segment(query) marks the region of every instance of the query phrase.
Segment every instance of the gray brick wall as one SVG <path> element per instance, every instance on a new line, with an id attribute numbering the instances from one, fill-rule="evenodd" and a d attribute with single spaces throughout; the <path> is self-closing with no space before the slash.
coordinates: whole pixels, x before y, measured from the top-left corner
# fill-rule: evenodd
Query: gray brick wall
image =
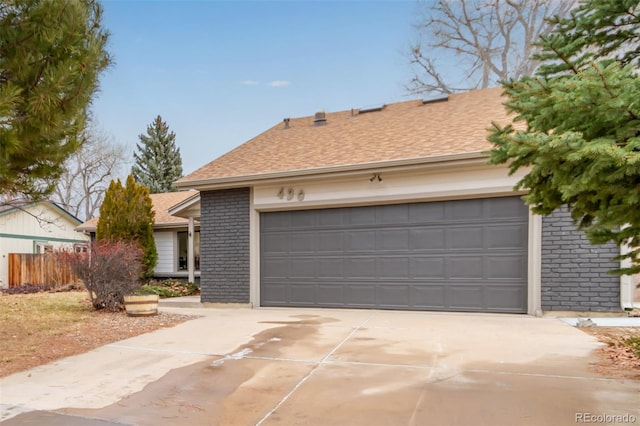
<path id="1" fill-rule="evenodd" d="M 249 303 L 250 299 L 249 267 L 249 232 L 250 192 L 249 188 L 233 189 L 201 192 L 201 221 L 200 225 L 201 235 L 200 247 L 201 255 L 201 275 L 200 282 L 202 302 L 227 303 Z"/>
<path id="2" fill-rule="evenodd" d="M 620 311 L 620 278 L 606 272 L 619 266 L 619 262 L 610 260 L 619 253 L 618 247 L 612 243 L 593 247 L 582 233 L 577 231 L 566 208 L 542 218 L 542 246 L 541 297 L 543 311 L 557 310 L 572 311 Z"/>

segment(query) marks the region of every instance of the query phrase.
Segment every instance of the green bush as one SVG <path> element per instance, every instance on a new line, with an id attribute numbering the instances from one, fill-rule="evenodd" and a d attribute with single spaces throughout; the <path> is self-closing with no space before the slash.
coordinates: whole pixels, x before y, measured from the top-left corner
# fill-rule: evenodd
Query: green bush
<path id="1" fill-rule="evenodd" d="M 137 291 L 137 294 L 156 294 L 163 298 L 187 296 L 198 294 L 199 290 L 198 286 L 196 284 L 176 279 L 168 279 L 160 281 L 151 280 Z"/>

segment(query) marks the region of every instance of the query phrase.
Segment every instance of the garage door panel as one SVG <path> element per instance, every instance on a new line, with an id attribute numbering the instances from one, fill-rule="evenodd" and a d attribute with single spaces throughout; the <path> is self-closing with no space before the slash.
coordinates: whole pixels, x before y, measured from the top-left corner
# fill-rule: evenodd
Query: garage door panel
<path id="1" fill-rule="evenodd" d="M 450 285 L 446 286 L 446 297 L 445 308 L 461 309 L 483 310 L 483 287 L 476 285 L 455 283 L 455 285 Z"/>
<path id="2" fill-rule="evenodd" d="M 317 269 L 317 262 L 313 259 L 305 259 L 297 259 L 296 262 L 290 262 L 290 278 L 314 278 L 318 276 Z"/>
<path id="3" fill-rule="evenodd" d="M 487 267 L 487 278 L 491 280 L 492 279 L 503 278 L 519 280 L 526 279 L 526 268 L 527 258 L 523 255 L 516 255 L 504 254 L 500 256 L 489 256 L 486 263 Z"/>
<path id="4" fill-rule="evenodd" d="M 382 250 L 398 250 L 407 251 L 409 248 L 409 231 L 405 229 L 395 229 L 391 230 L 381 230 L 376 233 L 376 248 Z"/>
<path id="5" fill-rule="evenodd" d="M 289 251 L 299 253 L 303 252 L 307 252 L 311 253 L 315 251 L 315 244 L 316 234 L 308 232 L 296 232 L 290 234 L 289 243 Z"/>
<path id="6" fill-rule="evenodd" d="M 300 211 L 296 211 L 290 212 L 290 228 L 306 228 L 313 227 L 318 224 L 316 223 L 317 217 L 317 211 L 311 210 L 304 210 Z"/>
<path id="7" fill-rule="evenodd" d="M 505 224 L 503 225 L 487 226 L 487 249 L 521 249 L 527 240 L 527 229 L 520 224 Z"/>
<path id="8" fill-rule="evenodd" d="M 445 286 L 442 284 L 430 284 L 432 285 L 413 286 L 410 293 L 411 299 L 411 306 L 415 308 L 432 310 L 443 309 L 445 306 Z"/>
<path id="9" fill-rule="evenodd" d="M 261 241 L 263 252 L 272 254 L 277 253 L 287 253 L 289 250 L 289 243 L 290 239 L 287 235 L 279 234 L 274 234 L 270 233 L 268 234 L 264 234 Z"/>
<path id="10" fill-rule="evenodd" d="M 406 257 L 387 257 L 385 258 L 378 258 L 376 264 L 376 276 L 382 279 L 397 278 L 406 278 L 409 267 L 409 259 Z"/>
<path id="11" fill-rule="evenodd" d="M 262 226 L 264 229 L 275 230 L 285 230 L 290 228 L 289 215 L 263 215 L 261 218 Z"/>
<path id="12" fill-rule="evenodd" d="M 343 232 L 334 232 L 320 231 L 317 236 L 317 252 L 338 252 L 342 253 L 344 249 L 344 244 L 343 240 L 344 234 Z"/>
<path id="13" fill-rule="evenodd" d="M 526 312 L 528 211 L 523 202 L 517 197 L 497 198 L 284 212 L 261 213 L 261 305 L 266 306 L 305 306 L 390 308 L 432 310 L 511 312 Z"/>
<path id="14" fill-rule="evenodd" d="M 480 280 L 484 277 L 484 256 L 460 255 L 452 255 L 446 258 L 446 265 L 447 277 L 455 279 L 458 278 Z"/>
<path id="15" fill-rule="evenodd" d="M 340 284 L 334 284 L 330 285 L 324 284 L 319 284 L 317 287 L 317 302 L 320 304 L 340 306 L 344 304 L 344 286 Z"/>
<path id="16" fill-rule="evenodd" d="M 447 230 L 447 247 L 454 250 L 476 250 L 484 248 L 484 230 L 482 226 L 466 226 L 464 227 L 453 227 Z"/>
<path id="17" fill-rule="evenodd" d="M 442 223 L 445 219 L 445 203 L 416 203 L 409 205 L 409 223 L 414 224 L 425 224 Z"/>
<path id="18" fill-rule="evenodd" d="M 340 258 L 324 258 L 318 260 L 318 278 L 344 278 L 344 259 Z"/>
<path id="19" fill-rule="evenodd" d="M 267 306 L 285 306 L 290 303 L 289 294 L 289 285 L 284 284 L 275 282 L 266 281 L 261 289 L 261 295 L 262 303 Z"/>
<path id="20" fill-rule="evenodd" d="M 261 269 L 262 274 L 264 278 L 285 278 L 290 276 L 290 272 L 289 267 L 291 263 L 290 263 L 288 259 L 270 258 L 263 258 Z"/>
<path id="21" fill-rule="evenodd" d="M 487 200 L 491 202 L 486 203 L 487 215 L 494 219 L 512 219 L 519 220 L 524 217 L 528 217 L 528 209 L 520 197 L 504 197 L 502 198 L 494 198 Z"/>
<path id="22" fill-rule="evenodd" d="M 345 247 L 346 251 L 374 251 L 376 247 L 376 240 L 375 236 L 376 232 L 372 230 L 370 231 L 347 231 L 345 237 Z"/>
<path id="23" fill-rule="evenodd" d="M 410 303 L 409 292 L 410 287 L 408 285 L 398 284 L 393 285 L 389 284 L 383 284 L 378 286 L 377 291 L 378 305 L 382 307 L 389 307 L 400 308 L 409 306 Z"/>
<path id="24" fill-rule="evenodd" d="M 348 225 L 357 226 L 372 225 L 376 223 L 376 206 L 369 206 L 365 207 L 347 209 L 346 213 L 347 223 Z"/>
<path id="25" fill-rule="evenodd" d="M 412 257 L 410 260 L 410 278 L 417 279 L 436 279 L 445 280 L 445 258 L 441 256 L 433 256 L 431 257 Z"/>
<path id="26" fill-rule="evenodd" d="M 344 210 L 340 209 L 330 209 L 319 215 L 318 216 L 318 225 L 321 227 L 333 227 L 343 225 L 345 224 L 345 214 Z"/>
<path id="27" fill-rule="evenodd" d="M 432 250 L 441 251 L 446 249 L 446 237 L 444 229 L 436 228 L 418 228 L 416 229 L 410 229 L 410 248 L 412 251 L 421 250 Z"/>
<path id="28" fill-rule="evenodd" d="M 358 285 L 351 285 L 345 288 L 344 293 L 345 297 L 345 301 L 344 305 L 347 306 L 376 307 L 376 299 L 375 294 L 376 292 L 375 285 L 371 283 L 361 283 Z"/>
<path id="29" fill-rule="evenodd" d="M 513 307 L 519 305 L 526 304 L 526 289 L 516 283 L 511 285 L 491 286 L 486 286 L 486 293 L 487 309 L 498 312 L 520 312 Z"/>
<path id="30" fill-rule="evenodd" d="M 398 204 L 392 205 L 378 206 L 376 210 L 376 223 L 380 225 L 390 224 L 394 225 L 403 224 L 407 224 L 409 221 L 409 205 L 405 204 Z"/>
<path id="31" fill-rule="evenodd" d="M 484 217 L 483 211 L 484 199 L 475 199 L 473 200 L 464 200 L 464 202 L 454 202 L 446 203 L 446 219 L 454 221 L 465 220 L 476 220 Z"/>
<path id="32" fill-rule="evenodd" d="M 297 281 L 296 285 L 289 285 L 289 292 L 290 302 L 299 306 L 306 305 L 311 306 L 317 304 L 316 291 L 316 285 L 298 282 Z"/>
<path id="33" fill-rule="evenodd" d="M 350 258 L 345 260 L 345 278 L 359 278 L 374 279 L 376 275 L 376 263 L 375 259 L 371 258 Z"/>

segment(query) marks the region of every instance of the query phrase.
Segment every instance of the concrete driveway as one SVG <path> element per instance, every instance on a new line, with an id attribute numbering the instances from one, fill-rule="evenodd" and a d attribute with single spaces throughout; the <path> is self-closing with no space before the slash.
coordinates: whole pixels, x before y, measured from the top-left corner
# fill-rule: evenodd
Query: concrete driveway
<path id="1" fill-rule="evenodd" d="M 512 315 L 450 314 L 359 310 L 279 309 L 230 310 L 170 308 L 166 311 L 204 315 L 180 325 L 105 346 L 90 352 L 4 378 L 0 381 L 2 413 L 7 425 L 218 425 L 571 425 L 587 422 L 640 424 L 640 382 L 604 378 L 589 371 L 589 363 L 594 361 L 593 352 L 599 345 L 594 338 L 556 319 Z"/>

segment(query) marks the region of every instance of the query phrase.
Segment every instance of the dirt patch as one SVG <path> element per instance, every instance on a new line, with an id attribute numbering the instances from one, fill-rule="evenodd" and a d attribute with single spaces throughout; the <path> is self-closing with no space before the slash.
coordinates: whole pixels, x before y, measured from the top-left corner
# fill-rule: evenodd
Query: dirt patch
<path id="1" fill-rule="evenodd" d="M 103 345 L 181 323 L 194 317 L 163 313 L 149 317 L 129 317 L 123 312 L 112 313 L 93 310 L 85 292 L 69 292 L 67 293 L 45 293 L 4 295 L 0 296 L 0 340 L 2 344 L 2 353 L 0 357 L 0 377 L 41 365 L 69 356 L 83 353 Z"/>
<path id="2" fill-rule="evenodd" d="M 635 338 L 640 338 L 640 327 L 590 327 L 580 328 L 580 330 L 594 336 L 607 345 L 597 350 L 599 361 L 591 366 L 595 371 L 601 374 L 611 377 L 626 378 L 640 380 L 640 358 L 629 345 L 625 344 L 628 339 Z"/>

